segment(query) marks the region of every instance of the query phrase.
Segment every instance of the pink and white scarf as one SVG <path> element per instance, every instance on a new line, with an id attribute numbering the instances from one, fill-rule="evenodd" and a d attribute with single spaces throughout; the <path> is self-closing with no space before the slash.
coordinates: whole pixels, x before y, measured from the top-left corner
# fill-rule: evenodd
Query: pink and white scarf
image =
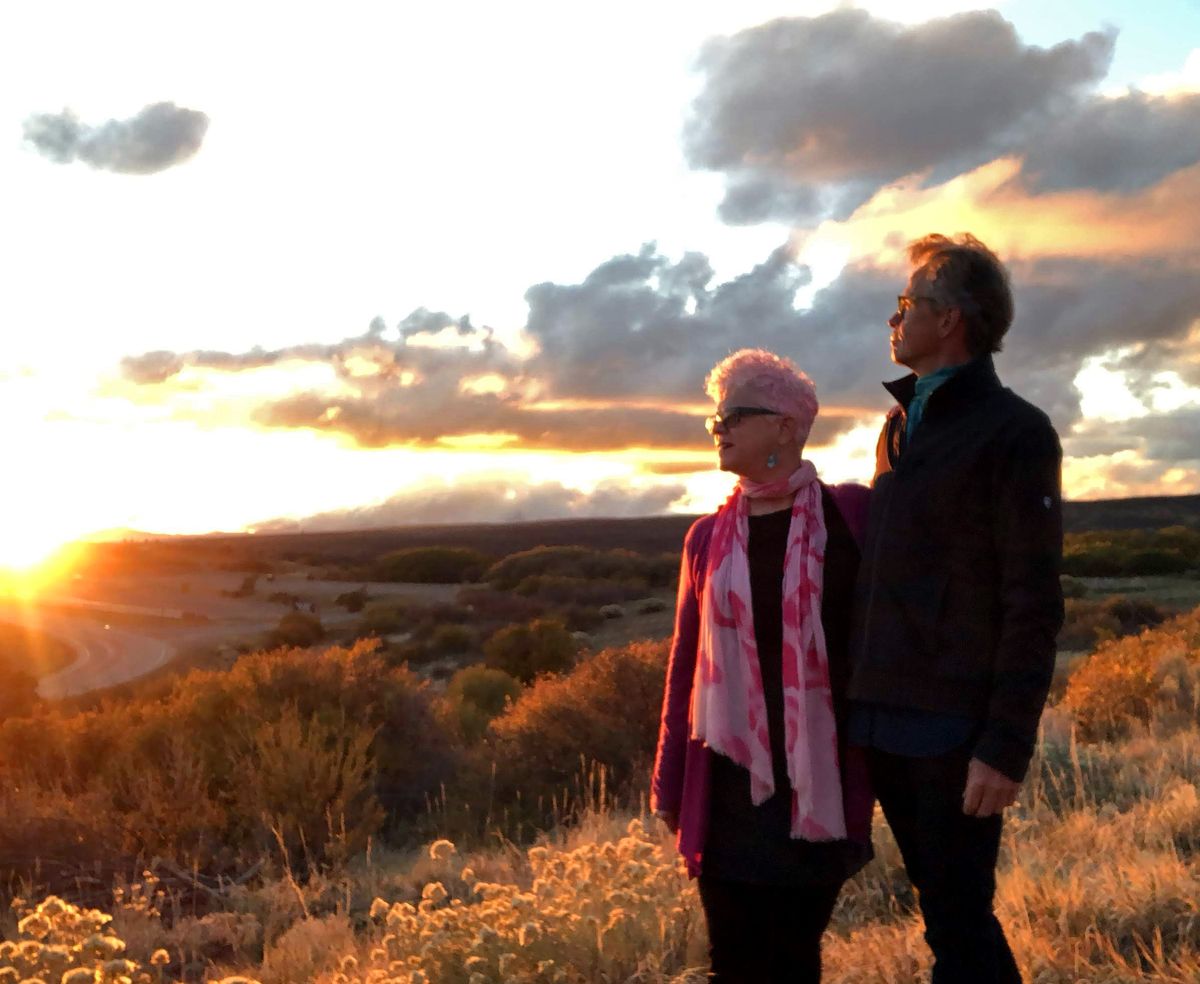
<path id="1" fill-rule="evenodd" d="M 691 704 L 691 735 L 750 771 L 752 803 L 763 804 L 775 791 L 764 693 L 753 625 L 748 557 L 749 499 L 794 495 L 784 563 L 782 669 L 787 774 L 792 787 L 791 837 L 814 841 L 846 838 L 835 720 L 821 610 L 826 532 L 820 486 L 813 463 L 805 461 L 789 478 L 765 485 L 743 478 L 716 516 L 709 548 L 707 575 L 701 598 L 699 646 Z"/>

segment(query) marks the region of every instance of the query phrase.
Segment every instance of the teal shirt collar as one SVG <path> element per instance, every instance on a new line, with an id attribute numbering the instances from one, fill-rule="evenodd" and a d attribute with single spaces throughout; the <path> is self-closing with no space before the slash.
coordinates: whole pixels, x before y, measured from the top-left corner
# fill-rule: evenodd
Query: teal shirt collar
<path id="1" fill-rule="evenodd" d="M 911 439 L 923 415 L 925 407 L 930 396 L 936 389 L 948 380 L 969 363 L 944 367 L 926 375 L 918 377 L 915 381 L 915 391 L 907 410 L 906 436 Z"/>

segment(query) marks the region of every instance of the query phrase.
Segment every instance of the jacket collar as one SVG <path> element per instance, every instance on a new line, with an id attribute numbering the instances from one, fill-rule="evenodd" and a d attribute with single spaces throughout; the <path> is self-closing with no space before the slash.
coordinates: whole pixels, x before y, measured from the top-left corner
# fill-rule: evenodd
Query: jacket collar
<path id="1" fill-rule="evenodd" d="M 963 365 L 961 369 L 938 388 L 939 403 L 950 397 L 969 400 L 988 392 L 1000 388 L 1001 384 L 995 369 L 992 354 L 987 354 L 976 358 Z M 884 387 L 906 411 L 915 393 L 917 374 L 911 373 L 906 376 L 882 383 Z"/>

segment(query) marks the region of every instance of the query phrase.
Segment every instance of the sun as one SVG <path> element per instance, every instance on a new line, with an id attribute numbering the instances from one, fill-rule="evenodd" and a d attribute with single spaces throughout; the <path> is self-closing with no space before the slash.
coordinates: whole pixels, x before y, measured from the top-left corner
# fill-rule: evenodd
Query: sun
<path id="1" fill-rule="evenodd" d="M 69 541 L 51 531 L 37 528 L 33 523 L 23 527 L 15 524 L 0 525 L 0 573 L 11 582 L 37 584 L 52 580 L 59 567 Z"/>

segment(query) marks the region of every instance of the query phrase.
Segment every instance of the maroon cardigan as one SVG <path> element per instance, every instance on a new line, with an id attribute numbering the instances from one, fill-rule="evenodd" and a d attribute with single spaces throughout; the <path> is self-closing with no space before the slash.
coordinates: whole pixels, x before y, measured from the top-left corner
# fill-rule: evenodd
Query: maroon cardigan
<path id="1" fill-rule="evenodd" d="M 700 739 L 691 739 L 689 715 L 698 644 L 701 599 L 708 566 L 708 553 L 715 513 L 697 519 L 685 538 L 677 600 L 675 628 L 667 671 L 658 744 L 651 785 L 651 809 L 673 812 L 679 817 L 678 846 L 692 878 L 700 873 L 708 822 L 711 751 Z M 840 754 L 848 838 L 868 844 L 874 803 L 862 749 L 842 747 Z M 856 541 L 862 546 L 870 492 L 865 486 L 849 483 L 830 487 L 831 495 Z"/>

